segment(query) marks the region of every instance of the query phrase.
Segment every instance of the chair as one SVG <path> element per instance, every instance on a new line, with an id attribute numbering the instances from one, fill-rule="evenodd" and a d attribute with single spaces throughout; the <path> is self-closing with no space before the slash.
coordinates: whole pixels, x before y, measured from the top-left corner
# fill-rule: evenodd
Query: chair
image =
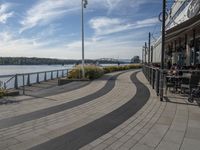
<path id="1" fill-rule="evenodd" d="M 189 77 L 189 81 L 188 79 L 183 79 L 181 85 L 181 92 L 183 93 L 184 92 L 185 94 L 185 90 L 188 89 L 189 90 L 189 94 L 191 94 L 193 88 L 197 87 L 198 84 L 200 80 L 200 76 L 196 74 L 192 74 L 190 78 Z"/>
<path id="2" fill-rule="evenodd" d="M 172 89 L 175 90 L 175 78 L 171 77 L 166 77 L 166 88 L 165 92 L 167 95 L 168 88 L 170 91 L 170 88 L 174 88 Z"/>

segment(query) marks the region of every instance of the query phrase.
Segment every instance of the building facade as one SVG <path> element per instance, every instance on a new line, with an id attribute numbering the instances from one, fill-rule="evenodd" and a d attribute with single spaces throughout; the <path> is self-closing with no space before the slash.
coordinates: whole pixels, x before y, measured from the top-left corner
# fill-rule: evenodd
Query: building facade
<path id="1" fill-rule="evenodd" d="M 167 15 L 168 17 L 166 21 L 166 28 L 165 59 L 165 63 L 169 62 L 169 61 L 173 64 L 177 64 L 183 66 L 192 66 L 200 64 L 200 0 L 185 0 L 181 1 L 175 1 Z M 161 43 L 162 37 L 161 37 L 154 43 L 153 47 L 153 51 L 151 54 L 153 58 L 153 62 L 151 63 L 158 64 L 161 62 Z M 145 54 L 148 55 L 148 53 Z"/>

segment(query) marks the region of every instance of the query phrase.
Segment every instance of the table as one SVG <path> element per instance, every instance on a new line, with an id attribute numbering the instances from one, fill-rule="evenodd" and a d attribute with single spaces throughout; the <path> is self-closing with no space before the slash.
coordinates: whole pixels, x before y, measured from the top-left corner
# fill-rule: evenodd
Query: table
<path id="1" fill-rule="evenodd" d="M 178 91 L 178 87 L 180 87 L 181 81 L 185 79 L 188 79 L 189 81 L 190 77 L 188 76 L 184 76 L 176 75 L 178 76 L 174 75 L 168 75 L 167 77 L 166 75 L 167 82 L 168 80 L 170 84 L 170 81 L 173 85 L 174 83 L 174 88 L 176 92 Z"/>

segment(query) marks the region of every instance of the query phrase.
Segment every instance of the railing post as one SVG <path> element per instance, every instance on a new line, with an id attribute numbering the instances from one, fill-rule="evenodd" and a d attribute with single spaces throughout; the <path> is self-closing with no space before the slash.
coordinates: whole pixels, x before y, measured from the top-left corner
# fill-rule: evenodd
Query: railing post
<path id="1" fill-rule="evenodd" d="M 151 72 L 152 68 L 150 68 L 149 71 L 149 79 L 150 85 L 152 85 L 151 78 Z"/>
<path id="2" fill-rule="evenodd" d="M 151 72 L 151 84 L 153 89 L 154 76 L 153 78 L 153 76 L 154 72 L 153 74 L 154 70 L 152 67 Z"/>
<path id="3" fill-rule="evenodd" d="M 67 71 L 66 75 L 67 73 L 67 78 L 68 76 L 68 74 L 69 72 L 67 68 L 66 72 Z"/>
<path id="4" fill-rule="evenodd" d="M 156 91 L 158 97 L 159 95 L 159 80 L 160 78 L 159 69 L 156 69 Z"/>
<path id="5" fill-rule="evenodd" d="M 27 85 L 30 86 L 30 74 L 28 74 L 27 79 Z"/>
<path id="6" fill-rule="evenodd" d="M 152 85 L 153 89 L 155 89 L 155 69 L 153 69 L 153 76 L 152 74 L 153 78 Z"/>
<path id="7" fill-rule="evenodd" d="M 18 75 L 16 73 L 15 77 L 15 81 L 14 88 L 17 89 L 18 89 Z"/>
<path id="8" fill-rule="evenodd" d="M 23 95 L 25 95 L 25 78 L 23 73 Z"/>
<path id="9" fill-rule="evenodd" d="M 53 71 L 51 71 L 51 80 L 53 80 Z"/>
<path id="10" fill-rule="evenodd" d="M 57 79 L 59 76 L 59 71 L 57 69 Z"/>
<path id="11" fill-rule="evenodd" d="M 37 83 L 40 83 L 39 78 L 39 73 L 37 73 Z"/>
<path id="12" fill-rule="evenodd" d="M 160 95 L 159 93 L 160 97 L 160 100 L 163 101 L 164 95 L 164 71 L 162 68 L 160 71 Z"/>
<path id="13" fill-rule="evenodd" d="M 64 77 L 64 70 L 62 70 L 62 77 Z"/>
<path id="14" fill-rule="evenodd" d="M 47 81 L 47 73 L 45 71 L 44 76 L 44 81 Z"/>
<path id="15" fill-rule="evenodd" d="M 5 81 L 3 84 L 4 89 L 7 89 L 7 86 Z"/>

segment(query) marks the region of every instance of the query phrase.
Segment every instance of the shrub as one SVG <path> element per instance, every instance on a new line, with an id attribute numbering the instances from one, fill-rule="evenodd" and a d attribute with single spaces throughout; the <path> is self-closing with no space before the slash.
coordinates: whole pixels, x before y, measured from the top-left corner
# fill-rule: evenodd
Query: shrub
<path id="1" fill-rule="evenodd" d="M 0 90 L 0 97 L 1 99 L 4 95 L 5 96 L 6 93 L 5 90 L 4 91 L 1 87 Z"/>
<path id="2" fill-rule="evenodd" d="M 111 66 L 103 67 L 103 68 L 95 66 L 96 65 L 87 65 L 84 67 L 85 71 L 85 76 L 86 78 L 91 80 L 96 79 L 100 77 L 105 73 L 111 73 L 111 72 L 127 70 L 132 69 L 138 69 L 142 67 L 140 64 L 130 64 L 132 65 L 116 66 Z M 70 71 L 68 77 L 70 79 L 81 79 L 82 77 L 82 69 L 80 64 L 79 66 L 77 66 Z"/>
<path id="3" fill-rule="evenodd" d="M 117 66 L 111 66 L 105 67 L 103 68 L 105 73 L 109 73 L 117 71 L 127 70 L 132 69 L 138 69 L 142 67 L 142 65 L 138 64 L 129 64 L 131 65 Z"/>
<path id="4" fill-rule="evenodd" d="M 103 69 L 94 65 L 86 65 L 85 67 L 84 65 L 85 74 L 85 78 L 86 78 L 91 80 L 96 79 L 102 76 L 104 73 Z M 82 69 L 80 65 L 78 66 L 77 66 L 69 72 L 68 78 L 73 79 L 81 79 L 82 77 Z"/>

